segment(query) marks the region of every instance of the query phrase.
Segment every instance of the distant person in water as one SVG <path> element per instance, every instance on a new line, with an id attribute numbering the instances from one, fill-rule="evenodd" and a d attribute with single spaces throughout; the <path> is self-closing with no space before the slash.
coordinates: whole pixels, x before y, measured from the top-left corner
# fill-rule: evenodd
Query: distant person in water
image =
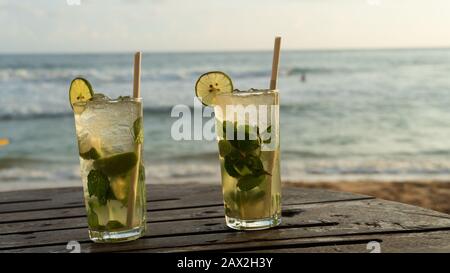
<path id="1" fill-rule="evenodd" d="M 301 77 L 301 82 L 306 82 L 306 73 L 304 72 L 302 72 Z"/>

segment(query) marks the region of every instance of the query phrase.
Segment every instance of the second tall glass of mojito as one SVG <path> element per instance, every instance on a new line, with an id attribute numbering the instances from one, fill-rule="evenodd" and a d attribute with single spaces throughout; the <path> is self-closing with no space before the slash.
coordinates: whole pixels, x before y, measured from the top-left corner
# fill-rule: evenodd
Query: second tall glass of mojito
<path id="1" fill-rule="evenodd" d="M 75 116 L 76 133 L 78 142 L 81 172 L 90 238 L 96 242 L 118 242 L 136 239 L 144 234 L 146 227 L 146 201 L 145 172 L 142 157 L 143 132 L 142 121 L 142 100 L 138 98 L 122 97 L 112 100 L 101 94 L 93 94 L 89 83 L 81 77 L 73 81 L 71 87 L 71 101 Z"/>
<path id="2" fill-rule="evenodd" d="M 246 91 L 235 91 L 227 93 L 220 93 L 215 97 L 214 106 L 216 122 L 216 132 L 218 141 L 226 223 L 230 228 L 242 230 L 252 230 L 269 228 L 281 224 L 281 198 L 279 128 L 279 94 L 277 90 L 252 90 Z"/>

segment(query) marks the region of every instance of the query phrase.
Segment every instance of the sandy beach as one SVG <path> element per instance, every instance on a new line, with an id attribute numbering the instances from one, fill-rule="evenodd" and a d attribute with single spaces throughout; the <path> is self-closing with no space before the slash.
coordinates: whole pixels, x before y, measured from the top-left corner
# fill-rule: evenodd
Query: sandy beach
<path id="1" fill-rule="evenodd" d="M 335 182 L 305 182 L 298 181 L 294 182 L 286 182 L 285 184 L 293 186 L 309 188 L 321 188 L 338 191 L 343 191 L 364 194 L 387 200 L 395 201 L 418 206 L 450 214 L 450 204 L 449 200 L 450 194 L 450 182 L 425 181 L 421 182 L 414 181 L 394 182 L 375 181 Z"/>

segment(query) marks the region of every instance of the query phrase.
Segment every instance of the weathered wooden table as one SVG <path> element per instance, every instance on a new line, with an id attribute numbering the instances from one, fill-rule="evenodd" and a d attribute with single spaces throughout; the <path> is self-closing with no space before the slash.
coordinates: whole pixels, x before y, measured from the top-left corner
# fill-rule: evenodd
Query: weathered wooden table
<path id="1" fill-rule="evenodd" d="M 370 252 L 370 247 L 377 248 L 378 242 L 381 252 L 450 252 L 450 215 L 399 203 L 386 201 L 367 196 L 341 192 L 284 187 L 283 192 L 283 225 L 270 230 L 246 232 L 231 230 L 225 226 L 220 187 L 209 185 L 191 184 L 187 185 L 149 185 L 148 190 L 148 231 L 146 236 L 136 241 L 117 244 L 94 244 L 88 239 L 86 218 L 81 188 L 67 188 L 23 191 L 0 193 L 0 252 L 70 252 L 66 248 L 69 241 L 78 241 L 81 245 L 81 252 L 164 252 L 197 251 L 254 252 Z"/>

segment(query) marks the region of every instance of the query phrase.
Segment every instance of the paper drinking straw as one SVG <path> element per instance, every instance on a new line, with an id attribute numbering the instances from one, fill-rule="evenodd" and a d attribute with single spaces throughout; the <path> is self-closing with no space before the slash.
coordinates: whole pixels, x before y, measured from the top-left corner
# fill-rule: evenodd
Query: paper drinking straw
<path id="1" fill-rule="evenodd" d="M 270 90 L 273 90 L 277 88 L 278 67 L 279 65 L 280 49 L 281 39 L 280 35 L 279 37 L 278 35 L 276 38 L 275 36 L 274 48 L 273 57 L 272 70 L 270 84 Z"/>
<path id="2" fill-rule="evenodd" d="M 135 150 L 137 161 L 136 165 L 133 171 L 131 178 L 129 191 L 128 198 L 127 223 L 127 227 L 133 227 L 133 222 L 135 209 L 136 197 L 137 186 L 139 178 L 139 173 L 141 153 L 141 143 L 138 143 Z M 133 98 L 140 98 L 140 86 L 141 64 L 141 52 L 136 52 L 134 56 L 134 69 L 133 92 Z"/>
<path id="3" fill-rule="evenodd" d="M 273 59 L 272 66 L 272 70 L 270 84 L 270 90 L 275 90 L 277 87 L 277 81 L 278 75 L 279 63 L 280 51 L 281 37 L 277 36 L 276 38 L 275 36 L 274 46 Z M 273 171 L 274 162 L 274 158 L 270 158 L 272 159 L 268 162 L 268 168 Z M 270 194 L 272 194 L 272 187 L 270 187 Z"/>
<path id="4" fill-rule="evenodd" d="M 136 52 L 134 56 L 134 72 L 133 91 L 133 97 L 135 98 L 139 98 L 140 96 L 140 87 L 141 67 L 141 52 Z"/>

